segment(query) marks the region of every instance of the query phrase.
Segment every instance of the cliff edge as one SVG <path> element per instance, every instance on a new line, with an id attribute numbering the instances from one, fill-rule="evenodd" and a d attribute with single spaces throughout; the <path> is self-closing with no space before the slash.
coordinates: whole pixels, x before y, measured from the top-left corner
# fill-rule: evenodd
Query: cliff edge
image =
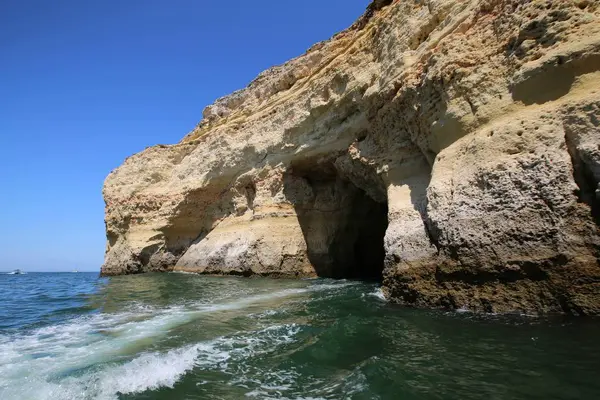
<path id="1" fill-rule="evenodd" d="M 151 147 L 127 160 L 107 177 L 103 191 L 106 207 L 107 247 L 103 275 L 176 270 L 202 273 L 296 277 L 314 276 L 382 279 L 384 292 L 391 301 L 422 307 L 467 308 L 473 311 L 600 314 L 600 277 L 598 224 L 600 215 L 600 3 L 586 0 L 386 0 L 374 2 L 354 25 L 289 62 L 261 73 L 247 88 L 220 99 L 204 110 L 202 122 L 177 145 Z"/>

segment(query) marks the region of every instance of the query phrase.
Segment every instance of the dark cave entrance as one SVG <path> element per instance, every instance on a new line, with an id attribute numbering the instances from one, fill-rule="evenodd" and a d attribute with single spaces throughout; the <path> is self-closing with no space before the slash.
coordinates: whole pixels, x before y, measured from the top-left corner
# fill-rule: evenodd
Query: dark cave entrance
<path id="1" fill-rule="evenodd" d="M 286 197 L 292 201 L 307 245 L 308 258 L 320 277 L 372 280 L 381 281 L 385 257 L 384 238 L 388 225 L 388 209 L 385 192 L 379 185 L 372 185 L 384 192 L 377 196 L 372 196 L 349 180 L 339 175 L 332 164 L 309 168 L 301 168 L 295 167 L 285 180 Z"/>

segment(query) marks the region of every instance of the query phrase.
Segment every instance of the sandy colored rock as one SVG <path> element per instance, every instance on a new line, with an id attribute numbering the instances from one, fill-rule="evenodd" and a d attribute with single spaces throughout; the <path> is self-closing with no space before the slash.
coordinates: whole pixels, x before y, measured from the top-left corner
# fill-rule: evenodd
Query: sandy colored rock
<path id="1" fill-rule="evenodd" d="M 433 0 L 418 2 L 376 0 L 353 26 L 285 64 L 265 71 L 246 88 L 220 99 L 204 110 L 202 122 L 177 145 L 152 147 L 127 159 L 105 181 L 107 248 L 102 273 L 108 275 L 154 271 L 182 270 L 202 273 L 302 277 L 319 276 L 382 279 L 385 295 L 394 302 L 423 307 L 464 308 L 476 311 L 501 312 L 600 314 L 599 218 L 600 174 L 600 3 L 581 0 Z"/>

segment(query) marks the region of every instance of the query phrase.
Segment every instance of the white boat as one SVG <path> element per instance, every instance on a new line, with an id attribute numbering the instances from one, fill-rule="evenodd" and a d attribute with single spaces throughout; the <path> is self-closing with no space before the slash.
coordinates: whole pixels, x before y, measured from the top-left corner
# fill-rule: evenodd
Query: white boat
<path id="1" fill-rule="evenodd" d="M 27 273 L 19 269 L 17 269 L 13 271 L 8 273 L 10 275 L 23 275 Z"/>

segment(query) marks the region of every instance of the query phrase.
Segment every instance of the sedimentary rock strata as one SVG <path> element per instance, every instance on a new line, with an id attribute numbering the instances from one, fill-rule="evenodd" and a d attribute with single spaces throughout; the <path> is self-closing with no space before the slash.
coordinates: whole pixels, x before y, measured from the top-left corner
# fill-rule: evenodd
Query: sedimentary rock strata
<path id="1" fill-rule="evenodd" d="M 176 270 L 202 273 L 302 277 L 316 276 L 382 279 L 385 295 L 394 302 L 425 307 L 465 308 L 489 312 L 567 312 L 579 314 L 600 314 L 599 218 L 600 146 L 600 2 L 580 0 L 422 0 L 375 1 L 353 26 L 285 64 L 263 72 L 248 87 L 221 99 L 205 109 L 201 123 L 176 145 L 152 147 L 127 159 L 105 181 L 107 246 L 104 275 Z"/>

